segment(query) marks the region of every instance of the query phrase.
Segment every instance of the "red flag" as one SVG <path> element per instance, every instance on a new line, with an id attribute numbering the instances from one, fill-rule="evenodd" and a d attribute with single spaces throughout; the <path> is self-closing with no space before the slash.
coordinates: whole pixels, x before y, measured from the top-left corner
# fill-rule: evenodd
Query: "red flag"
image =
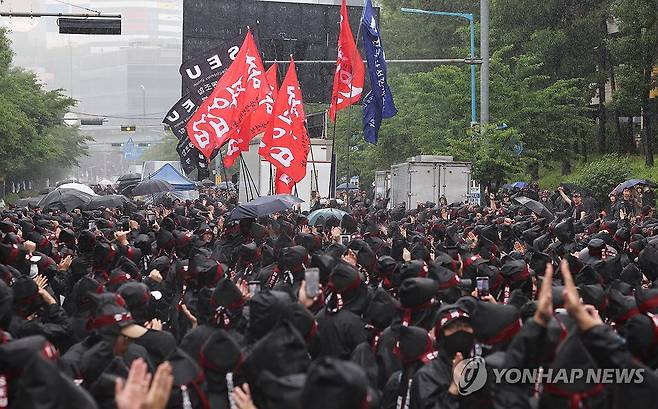
<path id="1" fill-rule="evenodd" d="M 231 139 L 249 140 L 266 129 L 268 125 L 266 116 L 260 116 L 260 122 L 252 120 L 252 112 L 266 108 L 260 103 L 265 100 L 271 91 L 265 78 L 263 64 L 252 35 L 249 31 L 234 61 L 217 83 L 212 93 L 197 110 L 189 121 L 187 127 L 188 134 L 192 143 L 206 158 L 210 158 L 214 149 L 221 147 Z"/>
<path id="2" fill-rule="evenodd" d="M 273 94 L 275 97 L 278 92 L 278 64 L 274 63 L 267 71 L 265 75 L 266 75 L 267 80 L 271 90 L 273 91 Z"/>
<path id="3" fill-rule="evenodd" d="M 258 106 L 249 116 L 245 121 L 245 126 L 239 130 L 236 136 L 228 140 L 227 151 L 223 161 L 225 168 L 231 168 L 240 153 L 249 150 L 250 141 L 257 135 L 262 135 L 266 130 L 272 115 L 277 82 L 277 65 L 275 62 L 264 75 L 271 92 L 266 95 L 265 98 L 259 101 Z M 242 137 L 244 128 L 248 131 L 247 137 Z"/>
<path id="4" fill-rule="evenodd" d="M 260 155 L 276 167 L 276 194 L 290 193 L 294 185 L 305 177 L 307 160 L 310 147 L 310 141 L 305 126 L 305 116 L 303 105 L 302 95 L 295 68 L 294 60 L 291 58 L 290 66 L 276 98 L 273 115 L 269 127 L 264 136 L 259 151 Z"/>
<path id="5" fill-rule="evenodd" d="M 341 12 L 340 31 L 338 41 L 338 52 L 336 72 L 334 78 L 331 104 L 329 114 L 332 121 L 336 121 L 336 112 L 360 101 L 364 86 L 365 69 L 363 62 L 354 40 L 349 22 L 345 0 L 342 0 Z"/>

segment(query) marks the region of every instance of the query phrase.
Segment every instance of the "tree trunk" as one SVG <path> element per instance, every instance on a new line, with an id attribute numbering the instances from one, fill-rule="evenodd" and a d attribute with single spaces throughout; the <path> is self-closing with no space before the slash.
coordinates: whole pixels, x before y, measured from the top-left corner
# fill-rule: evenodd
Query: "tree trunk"
<path id="1" fill-rule="evenodd" d="M 617 139 L 617 148 L 619 156 L 624 154 L 624 136 L 621 125 L 619 119 L 620 115 L 618 109 L 614 108 L 614 122 Z M 616 82 L 615 78 L 614 67 L 609 54 L 606 49 L 606 60 L 608 65 L 609 79 L 611 83 L 611 90 L 613 97 L 616 90 Z"/>
<path id="2" fill-rule="evenodd" d="M 585 163 L 589 162 L 588 161 L 588 155 L 587 142 L 588 141 L 584 140 L 582 142 L 582 153 Z M 600 152 L 605 154 L 605 150 L 604 150 Z"/>
<path id="3" fill-rule="evenodd" d="M 608 77 L 606 68 L 608 64 L 607 59 L 608 52 L 604 42 L 607 35 L 607 19 L 605 14 L 601 20 L 601 31 L 603 39 L 599 45 L 600 49 L 599 57 L 600 59 L 598 66 L 598 85 L 597 83 L 599 97 L 598 110 L 598 138 L 599 152 L 604 155 L 607 152 L 606 127 L 607 116 L 606 103 L 606 87 L 607 77 Z"/>
<path id="4" fill-rule="evenodd" d="M 653 105 L 652 100 L 647 98 L 644 105 L 645 107 L 643 112 L 644 130 L 643 135 L 645 146 L 645 163 L 647 167 L 653 167 L 654 163 L 653 150 L 653 140 L 652 123 Z"/>
<path id="5" fill-rule="evenodd" d="M 605 83 L 599 83 L 599 93 L 598 116 L 598 139 L 599 151 L 601 154 L 605 154 L 607 150 L 606 137 L 606 127 L 607 111 L 605 105 Z"/>
<path id="6" fill-rule="evenodd" d="M 569 175 L 571 172 L 571 163 L 569 158 L 567 157 L 566 157 L 562 159 L 561 174 L 563 176 Z"/>
<path id="7" fill-rule="evenodd" d="M 539 180 L 539 164 L 535 162 L 528 164 L 527 169 L 531 177 L 531 180 Z"/>
<path id="8" fill-rule="evenodd" d="M 626 134 L 623 141 L 624 147 L 624 152 L 626 153 L 633 154 L 637 151 L 635 143 L 634 126 L 633 118 L 631 116 L 627 125 Z"/>

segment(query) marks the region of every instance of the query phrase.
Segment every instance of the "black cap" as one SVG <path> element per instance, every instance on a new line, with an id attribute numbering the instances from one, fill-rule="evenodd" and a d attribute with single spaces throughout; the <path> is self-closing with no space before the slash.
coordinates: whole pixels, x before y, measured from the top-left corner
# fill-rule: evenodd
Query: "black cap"
<path id="1" fill-rule="evenodd" d="M 409 278 L 403 281 L 399 291 L 401 304 L 405 308 L 416 308 L 424 305 L 431 301 L 437 293 L 439 286 L 436 281 L 428 278 L 417 277 L 415 278 Z"/>
<path id="2" fill-rule="evenodd" d="M 399 339 L 397 348 L 401 359 L 403 363 L 418 361 L 428 361 L 433 350 L 432 341 L 426 329 L 414 326 L 401 326 Z"/>
<path id="3" fill-rule="evenodd" d="M 308 372 L 302 395 L 302 407 L 317 409 L 333 409 L 362 408 L 366 406 L 368 397 L 367 388 L 368 382 L 365 372 L 356 363 L 329 358 L 323 358 L 313 364 Z"/>
<path id="4" fill-rule="evenodd" d="M 647 289 L 643 288 L 636 288 L 635 296 L 636 302 L 641 313 L 649 313 L 654 314 L 658 313 L 658 288 L 651 288 Z"/>
<path id="5" fill-rule="evenodd" d="M 478 300 L 476 307 L 471 313 L 471 324 L 473 327 L 476 338 L 482 343 L 492 345 L 509 341 L 521 330 L 520 310 L 512 305 L 494 304 Z"/>

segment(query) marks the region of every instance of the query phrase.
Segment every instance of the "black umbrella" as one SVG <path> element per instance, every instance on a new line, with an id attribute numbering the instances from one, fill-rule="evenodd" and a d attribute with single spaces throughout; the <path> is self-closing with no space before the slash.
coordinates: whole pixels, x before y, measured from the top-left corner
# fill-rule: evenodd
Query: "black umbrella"
<path id="1" fill-rule="evenodd" d="M 132 180 L 135 180 L 140 181 L 141 179 L 141 175 L 138 173 L 130 173 L 120 176 L 117 180 L 117 182 Z"/>
<path id="2" fill-rule="evenodd" d="M 76 189 L 58 188 L 42 198 L 38 205 L 41 209 L 59 208 L 63 208 L 67 211 L 70 211 L 76 208 L 84 208 L 91 200 L 93 196 L 89 194 Z"/>
<path id="3" fill-rule="evenodd" d="M 610 195 L 617 194 L 621 193 L 624 189 L 628 188 L 632 188 L 638 185 L 642 185 L 647 186 L 651 188 L 656 188 L 658 186 L 655 182 L 645 179 L 631 179 L 621 183 L 610 192 Z"/>
<path id="4" fill-rule="evenodd" d="M 152 179 L 145 179 L 133 188 L 132 194 L 136 196 L 147 195 L 164 192 L 168 192 L 174 189 L 172 185 L 168 182 L 162 180 Z"/>
<path id="5" fill-rule="evenodd" d="M 46 195 L 47 194 L 42 194 L 37 196 L 33 197 L 19 199 L 16 204 L 19 207 L 38 207 L 39 203 Z"/>
<path id="6" fill-rule="evenodd" d="M 265 216 L 292 208 L 293 206 L 304 202 L 303 200 L 291 195 L 273 195 L 267 196 L 259 197 L 249 202 L 240 205 L 231 211 L 229 220 L 233 220 L 249 218 L 256 218 Z"/>
<path id="7" fill-rule="evenodd" d="M 519 197 L 515 197 L 515 200 L 523 206 L 530 210 L 536 214 L 540 217 L 545 218 L 549 221 L 555 220 L 555 216 L 543 205 L 539 202 L 535 200 L 525 197 L 521 196 Z"/>
<path id="8" fill-rule="evenodd" d="M 111 194 L 112 195 L 97 196 L 93 196 L 89 204 L 87 204 L 86 209 L 89 210 L 105 208 L 114 208 L 122 206 L 130 200 L 123 195 Z"/>
<path id="9" fill-rule="evenodd" d="M 356 184 L 350 183 L 342 183 L 336 187 L 336 190 L 358 190 L 359 188 Z"/>

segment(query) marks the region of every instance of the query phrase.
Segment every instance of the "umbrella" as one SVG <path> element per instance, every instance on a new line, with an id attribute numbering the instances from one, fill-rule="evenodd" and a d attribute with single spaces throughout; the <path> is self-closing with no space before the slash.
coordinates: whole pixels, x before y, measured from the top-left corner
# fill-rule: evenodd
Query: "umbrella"
<path id="1" fill-rule="evenodd" d="M 89 194 L 76 189 L 64 188 L 59 187 L 42 198 L 37 206 L 43 209 L 56 208 L 63 208 L 67 211 L 70 211 L 76 208 L 83 208 L 90 203 L 93 196 Z"/>
<path id="2" fill-rule="evenodd" d="M 147 179 L 142 181 L 133 188 L 132 194 L 138 196 L 158 193 L 171 191 L 175 188 L 168 182 L 162 180 L 154 179 Z"/>
<path id="3" fill-rule="evenodd" d="M 123 195 L 112 194 L 110 195 L 98 196 L 92 197 L 90 202 L 86 205 L 86 210 L 89 210 L 105 208 L 116 208 L 122 206 L 130 200 Z"/>
<path id="4" fill-rule="evenodd" d="M 503 188 L 508 189 L 522 189 L 528 187 L 528 182 L 518 181 L 516 182 L 504 185 Z"/>
<path id="5" fill-rule="evenodd" d="M 58 189 L 74 189 L 88 194 L 93 196 L 98 195 L 89 186 L 78 183 L 66 183 L 59 186 L 58 185 Z"/>
<path id="6" fill-rule="evenodd" d="M 141 175 L 138 173 L 131 173 L 120 176 L 117 180 L 117 182 L 126 181 L 130 180 L 130 181 L 134 180 L 141 181 Z"/>
<path id="7" fill-rule="evenodd" d="M 26 198 L 19 199 L 16 203 L 18 207 L 38 207 L 39 202 L 46 196 L 46 194 L 42 194 L 34 197 Z"/>
<path id="8" fill-rule="evenodd" d="M 117 181 L 118 186 L 117 189 L 120 194 L 126 195 L 130 195 L 133 189 L 136 185 L 140 183 L 141 179 L 141 175 L 136 173 L 132 173 L 130 174 L 122 175 Z"/>
<path id="9" fill-rule="evenodd" d="M 202 186 L 206 187 L 213 186 L 214 184 L 214 182 L 209 179 L 204 179 L 200 182 Z"/>
<path id="10" fill-rule="evenodd" d="M 655 182 L 645 179 L 631 179 L 617 185 L 610 193 L 610 195 L 617 194 L 621 193 L 624 189 L 628 188 L 632 188 L 638 185 L 643 185 L 647 186 L 651 188 L 656 188 L 658 186 Z"/>
<path id="11" fill-rule="evenodd" d="M 241 204 L 231 211 L 229 220 L 233 220 L 249 218 L 256 218 L 265 216 L 292 208 L 295 204 L 303 203 L 304 201 L 292 195 L 273 195 L 260 197 L 243 204 Z"/>
<path id="12" fill-rule="evenodd" d="M 339 220 L 342 220 L 343 216 L 349 213 L 338 209 L 330 208 L 320 209 L 316 210 L 309 214 L 308 219 L 310 225 L 315 225 L 315 223 L 320 217 L 324 217 L 325 220 L 331 217 L 335 217 Z"/>
<path id="13" fill-rule="evenodd" d="M 355 184 L 349 183 L 342 183 L 336 187 L 336 190 L 357 190 L 360 188 Z"/>
<path id="14" fill-rule="evenodd" d="M 521 196 L 519 197 L 515 197 L 515 200 L 523 206 L 530 210 L 539 216 L 545 218 L 550 221 L 554 220 L 555 216 L 543 205 L 539 202 L 535 200 L 525 197 Z"/>
<path id="15" fill-rule="evenodd" d="M 98 184 L 101 186 L 109 186 L 113 184 L 114 183 L 107 179 L 102 179 Z"/>
<path id="16" fill-rule="evenodd" d="M 231 182 L 221 182 L 217 187 L 221 190 L 235 190 L 235 185 Z"/>

